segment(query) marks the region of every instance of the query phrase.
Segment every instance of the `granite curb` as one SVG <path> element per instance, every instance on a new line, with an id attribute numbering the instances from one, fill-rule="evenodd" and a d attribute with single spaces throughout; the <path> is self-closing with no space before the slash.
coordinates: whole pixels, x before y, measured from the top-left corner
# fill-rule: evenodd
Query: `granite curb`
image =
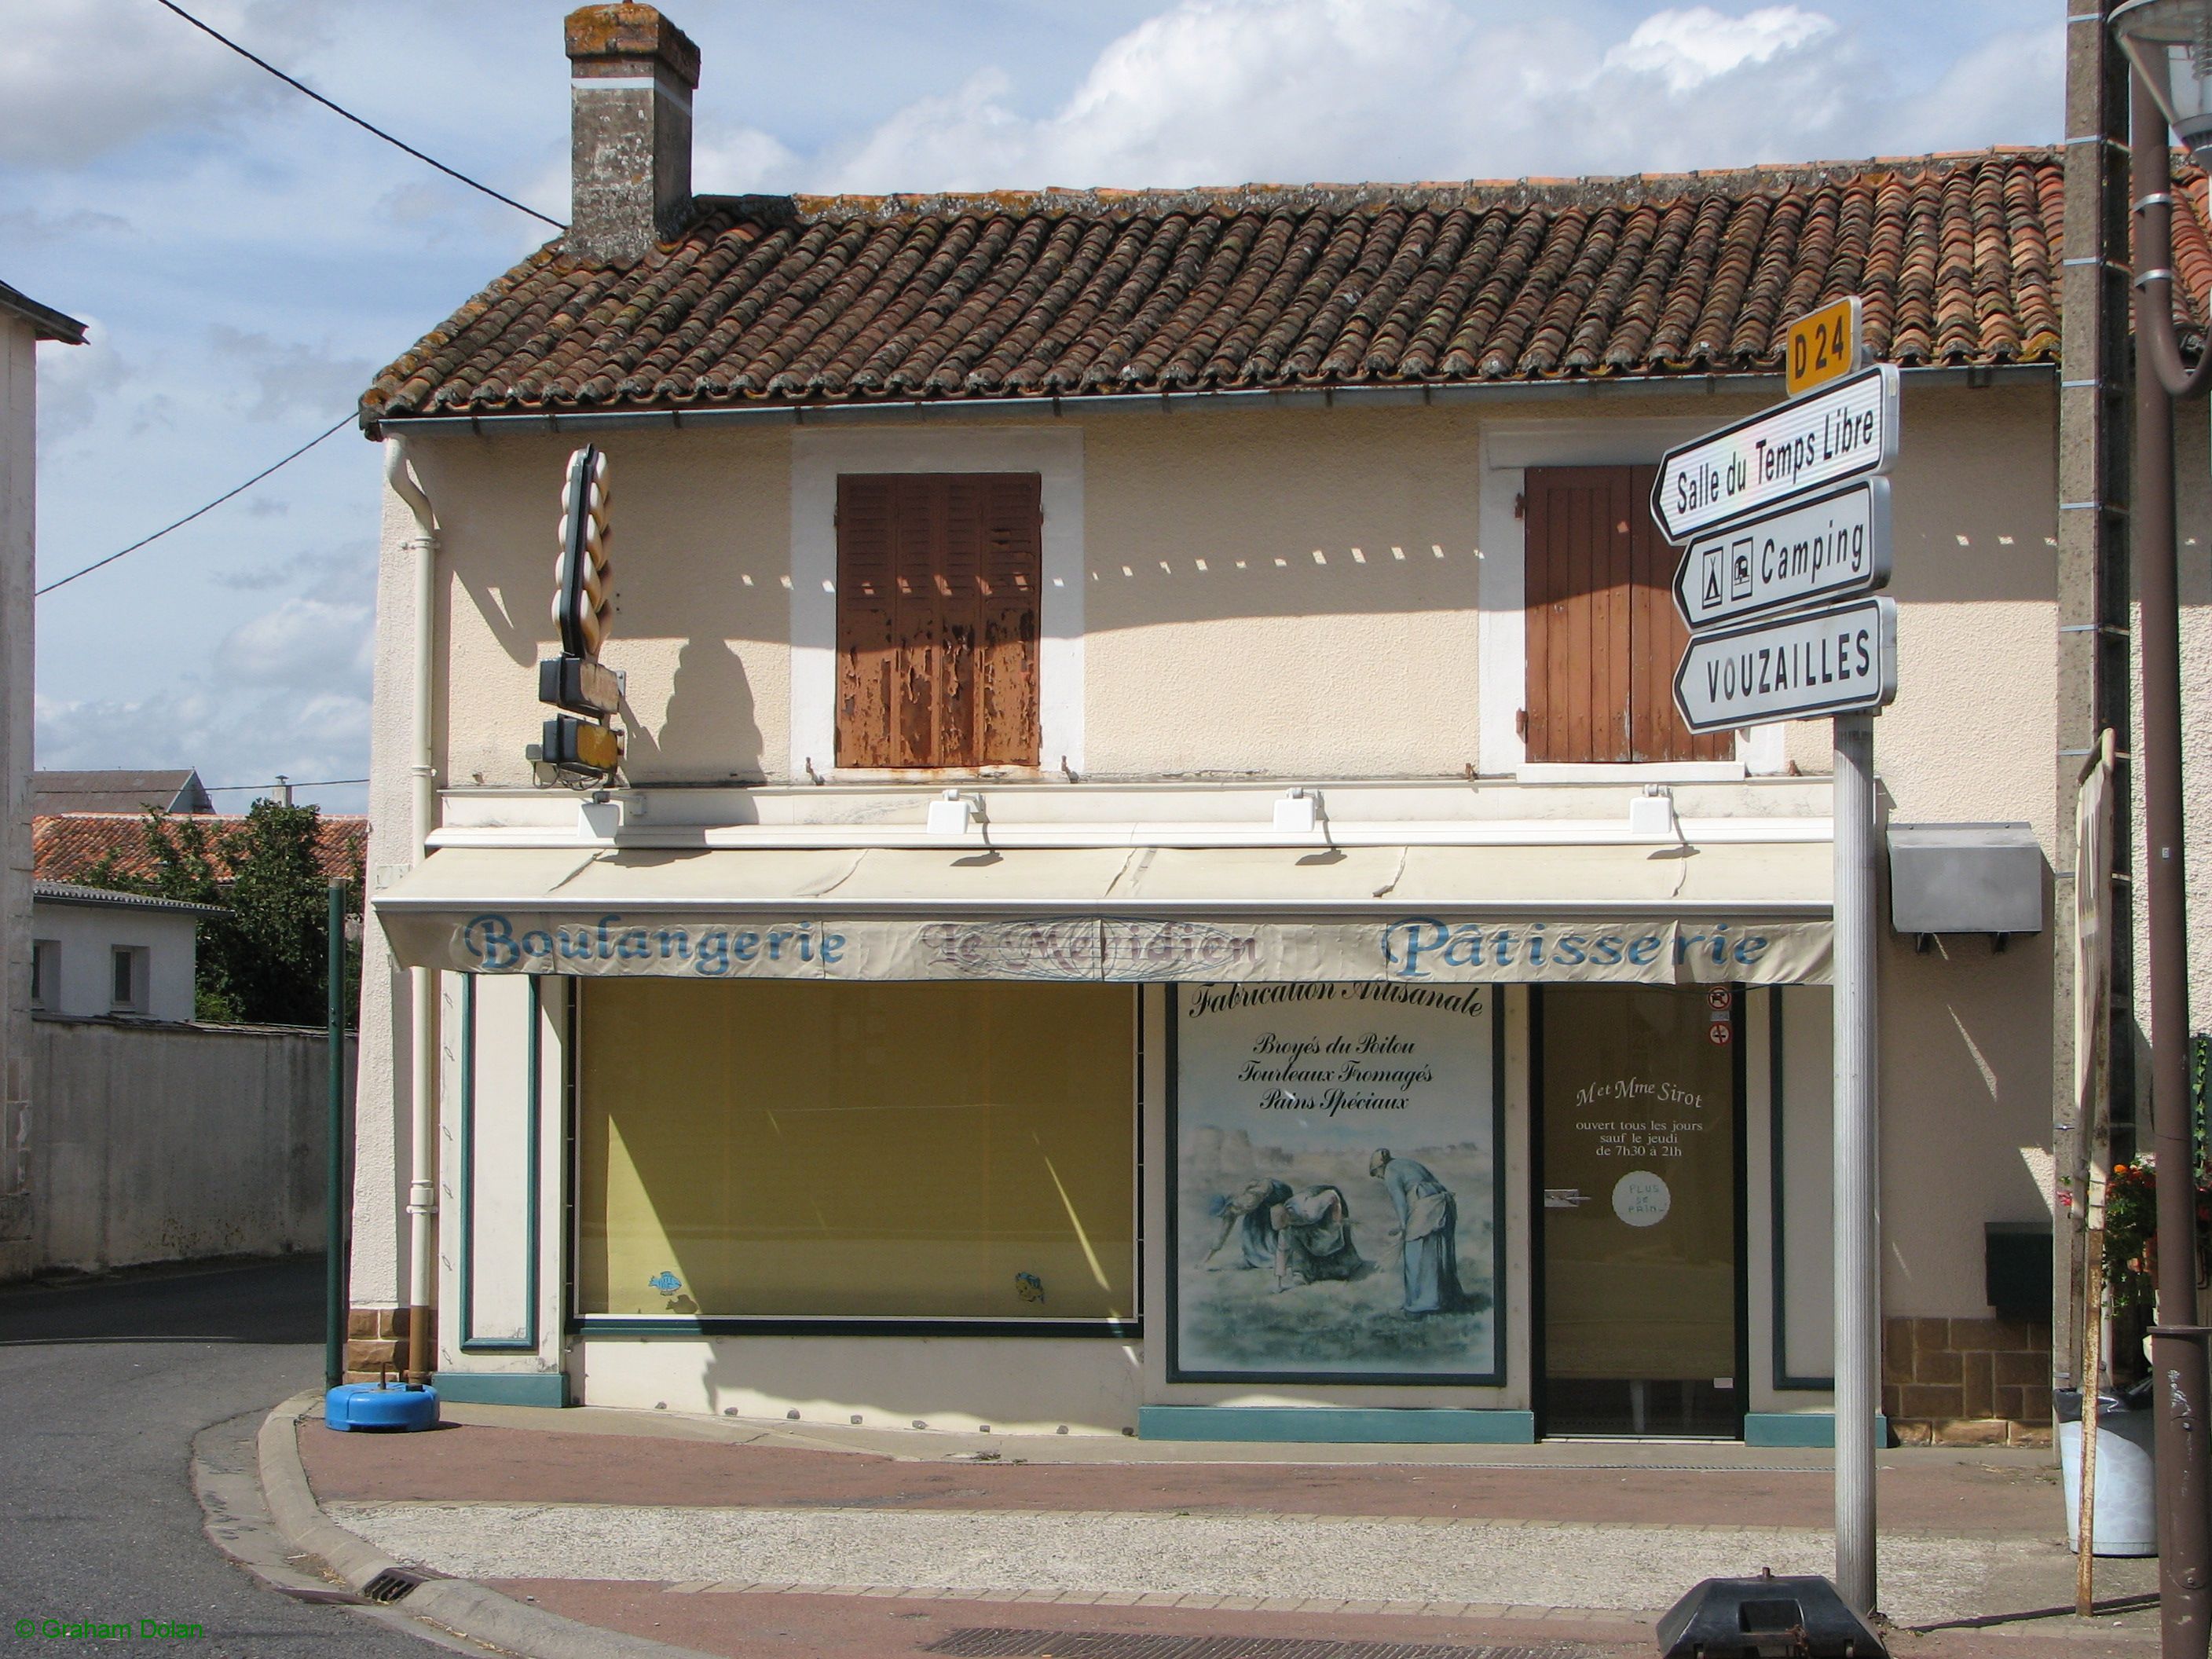
<path id="1" fill-rule="evenodd" d="M 468 1580 L 422 1575 L 332 1522 L 323 1514 L 307 1478 L 297 1449 L 298 1424 L 320 1401 L 319 1390 L 307 1390 L 281 1403 L 264 1418 L 257 1437 L 259 1486 L 274 1530 L 293 1553 L 319 1560 L 356 1596 L 367 1601 L 366 1589 L 381 1575 L 396 1572 L 422 1580 L 398 1601 L 380 1608 L 416 1625 L 448 1631 L 474 1644 L 532 1659 L 705 1659 L 698 1651 L 573 1620 L 522 1602 Z M 298 1594 L 294 1585 L 269 1580 L 260 1564 L 229 1547 L 238 1540 L 216 1536 L 211 1511 L 210 1535 L 228 1555 L 283 1593 Z M 235 1531 L 240 1522 L 226 1516 L 225 1532 Z"/>

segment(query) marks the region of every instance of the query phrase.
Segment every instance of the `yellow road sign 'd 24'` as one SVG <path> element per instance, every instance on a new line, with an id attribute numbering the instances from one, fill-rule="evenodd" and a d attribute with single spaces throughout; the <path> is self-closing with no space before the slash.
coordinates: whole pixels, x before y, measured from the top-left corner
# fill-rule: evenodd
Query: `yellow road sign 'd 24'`
<path id="1" fill-rule="evenodd" d="M 1787 396 L 1794 398 L 1856 371 L 1863 361 L 1862 307 L 1859 297 L 1848 296 L 1822 307 L 1790 324 L 1786 333 Z"/>

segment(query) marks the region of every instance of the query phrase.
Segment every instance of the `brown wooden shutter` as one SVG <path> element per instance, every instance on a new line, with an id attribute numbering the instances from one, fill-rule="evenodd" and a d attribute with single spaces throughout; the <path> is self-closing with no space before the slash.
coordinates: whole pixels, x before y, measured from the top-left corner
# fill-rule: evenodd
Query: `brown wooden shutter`
<path id="1" fill-rule="evenodd" d="M 1672 678 L 1687 635 L 1670 597 L 1676 552 L 1660 535 L 1648 508 L 1652 467 L 1532 467 L 1525 477 L 1526 756 L 1530 762 L 1615 763 L 1730 758 L 1735 752 L 1731 733 L 1695 737 L 1683 726 L 1673 703 Z"/>
<path id="2" fill-rule="evenodd" d="M 1532 468 L 1526 473 L 1526 659 L 1527 758 L 1532 762 L 1626 762 L 1630 757 L 1630 538 L 1625 529 L 1616 535 L 1626 468 Z"/>
<path id="3" fill-rule="evenodd" d="M 1041 477 L 1035 474 L 991 475 L 985 480 L 979 588 L 980 635 L 977 659 L 978 765 L 1040 765 L 1039 626 L 1042 574 Z"/>
<path id="4" fill-rule="evenodd" d="M 839 767 L 878 768 L 898 765 L 891 739 L 895 662 L 895 478 L 850 476 L 839 477 L 837 495 L 836 649 L 838 669 L 835 764 Z"/>
<path id="5" fill-rule="evenodd" d="M 1688 641 L 1688 629 L 1674 602 L 1672 585 L 1680 551 L 1665 540 L 1651 514 L 1649 506 L 1658 469 L 1646 465 L 1628 469 L 1632 533 L 1631 647 L 1637 680 L 1632 701 L 1632 753 L 1638 762 L 1732 760 L 1737 750 L 1733 732 L 1695 735 L 1683 724 L 1673 695 L 1673 679 Z"/>
<path id="6" fill-rule="evenodd" d="M 1041 581 L 1041 480 L 1034 474 L 842 475 L 839 482 L 837 764 L 842 767 L 919 769 L 1038 764 L 1038 601 Z"/>

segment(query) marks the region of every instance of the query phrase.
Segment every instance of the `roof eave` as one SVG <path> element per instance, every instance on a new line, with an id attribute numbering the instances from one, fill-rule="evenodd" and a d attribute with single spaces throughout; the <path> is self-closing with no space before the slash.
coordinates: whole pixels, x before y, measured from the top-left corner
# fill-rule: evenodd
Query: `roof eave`
<path id="1" fill-rule="evenodd" d="M 1179 390 L 1125 393 L 948 398 L 860 403 L 736 404 L 609 409 L 514 410 L 393 415 L 363 419 L 368 437 L 508 433 L 543 434 L 597 430 L 683 430 L 726 425 L 844 425 L 859 423 L 989 421 L 1031 416 L 1061 417 L 1085 413 L 1168 412 L 1176 410 L 1374 409 L 1465 402 L 1554 401 L 1610 397 L 1779 395 L 1785 381 L 1779 370 L 1731 370 L 1656 374 L 1516 379 L 1415 385 Z M 1922 386 L 1976 386 L 2052 377 L 2057 362 L 2033 361 L 1984 364 L 1908 364 L 1900 370 L 1910 383 Z"/>
<path id="2" fill-rule="evenodd" d="M 28 297 L 3 283 L 0 283 L 0 310 L 28 323 L 39 339 L 71 344 L 86 343 L 87 325 Z"/>

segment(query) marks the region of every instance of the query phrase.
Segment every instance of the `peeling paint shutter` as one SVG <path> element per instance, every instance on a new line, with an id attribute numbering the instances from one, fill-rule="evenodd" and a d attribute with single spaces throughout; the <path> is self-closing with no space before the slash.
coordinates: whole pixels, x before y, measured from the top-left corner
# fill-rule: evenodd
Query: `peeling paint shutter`
<path id="1" fill-rule="evenodd" d="M 896 766 L 890 721 L 895 668 L 894 478 L 854 476 L 839 477 L 837 495 L 836 641 L 838 669 L 835 763 L 838 767 L 871 768 Z"/>
<path id="2" fill-rule="evenodd" d="M 1042 572 L 1041 532 L 1041 478 L 1036 474 L 990 475 L 983 483 L 984 520 L 979 582 L 978 714 L 978 763 L 984 765 L 1039 765 L 1039 614 Z"/>
<path id="3" fill-rule="evenodd" d="M 845 475 L 839 480 L 837 763 L 842 767 L 923 769 L 1038 764 L 1037 648 L 1041 550 L 1040 478 L 1035 474 Z"/>
<path id="4" fill-rule="evenodd" d="M 1623 466 L 1531 468 L 1526 480 L 1526 753 L 1529 762 L 1616 763 L 1729 758 L 1735 753 L 1732 735 L 1695 737 L 1684 728 L 1672 701 L 1672 677 L 1686 637 L 1669 592 L 1675 556 L 1650 518 L 1649 498 L 1654 468 Z"/>

